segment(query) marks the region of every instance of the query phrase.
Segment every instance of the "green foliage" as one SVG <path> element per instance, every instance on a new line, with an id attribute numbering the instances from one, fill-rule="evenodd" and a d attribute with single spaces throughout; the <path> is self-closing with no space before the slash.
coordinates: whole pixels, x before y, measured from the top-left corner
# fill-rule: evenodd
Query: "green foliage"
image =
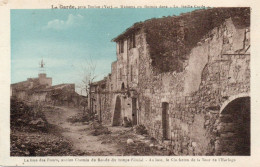
<path id="1" fill-rule="evenodd" d="M 189 13 L 184 14 L 180 16 L 166 17 L 158 19 L 154 19 L 148 20 L 143 24 L 147 39 L 146 39 L 149 46 L 152 64 L 156 72 L 162 72 L 175 71 L 179 72 L 183 70 L 183 63 L 189 53 L 190 53 L 191 49 L 197 45 L 197 43 L 213 29 L 220 26 L 226 19 L 231 18 L 234 24 L 239 28 L 250 26 L 250 8 L 212 8 L 214 9 L 203 10 L 199 10 Z"/>

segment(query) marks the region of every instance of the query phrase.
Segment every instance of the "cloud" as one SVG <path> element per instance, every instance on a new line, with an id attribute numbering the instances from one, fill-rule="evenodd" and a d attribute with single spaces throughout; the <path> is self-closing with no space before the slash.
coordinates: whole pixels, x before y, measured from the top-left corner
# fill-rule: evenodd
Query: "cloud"
<path id="1" fill-rule="evenodd" d="M 52 20 L 48 22 L 46 26 L 44 26 L 44 29 L 49 29 L 60 30 L 67 29 L 72 27 L 79 26 L 81 21 L 82 21 L 83 17 L 83 16 L 79 14 L 74 16 L 75 15 L 70 14 L 69 15 L 66 21 L 57 19 Z"/>

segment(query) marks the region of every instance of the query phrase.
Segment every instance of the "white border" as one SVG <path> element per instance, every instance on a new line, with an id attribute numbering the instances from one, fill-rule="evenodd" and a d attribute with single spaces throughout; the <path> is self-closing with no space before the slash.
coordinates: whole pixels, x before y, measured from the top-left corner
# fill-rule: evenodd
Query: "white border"
<path id="1" fill-rule="evenodd" d="M 129 1 L 117 0 L 97 0 L 93 1 L 87 0 L 58 0 L 54 1 L 48 0 L 0 0 L 0 71 L 0 93 L 1 91 L 0 101 L 0 166 L 13 166 L 17 165 L 22 166 L 223 166 L 260 166 L 260 137 L 259 139 L 260 112 L 257 110 L 260 109 L 259 100 L 260 93 L 259 88 L 259 75 L 260 69 L 257 63 L 260 63 L 260 58 L 257 53 L 260 53 L 259 41 L 260 33 L 260 16 L 259 3 L 255 0 L 230 0 L 226 1 L 212 0 L 153 0 L 149 1 L 141 0 L 133 0 Z M 131 161 L 126 163 L 122 162 L 112 162 L 111 163 L 112 158 L 118 159 L 123 158 L 134 158 L 132 157 L 80 157 L 49 157 L 53 159 L 55 158 L 60 160 L 63 158 L 79 158 L 81 159 L 88 158 L 91 162 L 73 162 L 59 163 L 49 162 L 47 163 L 39 162 L 40 157 L 31 158 L 15 157 L 10 157 L 10 130 L 9 126 L 10 118 L 10 51 L 10 9 L 50 9 L 52 5 L 60 5 L 58 4 L 80 6 L 95 5 L 111 5 L 114 7 L 120 7 L 120 5 L 137 6 L 145 6 L 143 5 L 157 6 L 161 5 L 173 7 L 174 6 L 182 7 L 182 5 L 220 7 L 252 7 L 251 20 L 251 41 L 252 45 L 251 50 L 251 101 L 252 105 L 251 110 L 251 135 L 252 140 L 251 145 L 251 156 L 248 157 L 244 156 L 226 156 L 222 157 L 216 156 L 185 156 L 167 157 L 169 156 L 159 157 L 152 156 L 150 157 L 133 157 L 136 158 L 142 158 L 148 161 L 141 162 Z M 218 159 L 221 158 L 235 159 L 235 162 L 213 162 L 213 159 Z M 99 160 L 97 158 L 109 158 L 110 162 L 102 162 L 102 163 L 91 161 L 91 159 Z M 190 161 L 195 158 L 195 162 L 179 162 L 179 158 L 189 159 Z M 158 158 L 164 160 L 164 162 L 152 162 L 148 160 L 151 158 L 153 159 Z M 29 160 L 37 158 L 38 162 L 32 162 L 26 163 L 25 160 Z M 203 158 L 212 160 L 210 162 L 202 162 Z M 49 158 L 47 157 L 41 157 L 47 160 Z M 165 162 L 168 157 L 169 161 Z M 173 160 L 177 158 L 177 162 Z M 201 161 L 197 162 L 199 158 Z"/>

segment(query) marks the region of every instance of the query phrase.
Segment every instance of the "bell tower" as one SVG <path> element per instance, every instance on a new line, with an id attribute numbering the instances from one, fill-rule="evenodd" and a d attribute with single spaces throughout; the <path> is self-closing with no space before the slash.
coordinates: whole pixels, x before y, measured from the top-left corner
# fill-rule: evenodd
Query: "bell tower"
<path id="1" fill-rule="evenodd" d="M 38 72 L 39 82 L 42 86 L 43 85 L 51 86 L 52 84 L 52 78 L 48 78 L 45 71 L 45 64 L 43 60 L 44 59 L 42 59 L 39 64 L 39 74 Z"/>
<path id="2" fill-rule="evenodd" d="M 44 59 L 42 59 L 39 64 L 40 65 L 39 68 L 39 74 L 45 74 L 45 64 L 43 60 Z"/>

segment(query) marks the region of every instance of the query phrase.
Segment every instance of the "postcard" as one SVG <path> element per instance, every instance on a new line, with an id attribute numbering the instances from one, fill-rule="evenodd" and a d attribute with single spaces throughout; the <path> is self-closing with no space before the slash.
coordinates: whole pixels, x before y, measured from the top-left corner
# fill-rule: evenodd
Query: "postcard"
<path id="1" fill-rule="evenodd" d="M 172 2 L 168 1 L 156 2 L 135 1 L 131 2 L 109 1 L 53 1 L 39 2 L 41 1 L 1 1 L 1 46 L 1 107 L 1 148 L 0 165 L 5 166 L 176 166 L 257 166 L 259 162 L 259 122 L 257 85 L 259 81 L 259 59 L 257 55 L 259 35 L 258 28 L 259 13 L 256 2 L 220 2 L 214 1 L 206 3 L 200 1 Z"/>

